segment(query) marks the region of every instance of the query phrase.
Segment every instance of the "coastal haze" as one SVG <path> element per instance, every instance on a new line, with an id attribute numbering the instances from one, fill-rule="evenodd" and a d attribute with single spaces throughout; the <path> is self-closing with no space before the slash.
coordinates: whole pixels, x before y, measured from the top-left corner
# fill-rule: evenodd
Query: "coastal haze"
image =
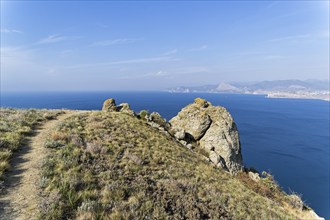
<path id="1" fill-rule="evenodd" d="M 279 80 L 275 81 L 268 81 L 244 83 L 245 82 L 234 82 L 226 83 L 222 82 L 218 84 L 201 86 L 189 87 L 182 86 L 168 89 L 167 91 L 175 93 L 196 93 L 200 92 L 209 93 L 224 93 L 243 94 L 266 95 L 270 98 L 294 98 L 315 99 L 319 99 L 323 100 L 330 101 L 329 81 L 311 80 Z"/>

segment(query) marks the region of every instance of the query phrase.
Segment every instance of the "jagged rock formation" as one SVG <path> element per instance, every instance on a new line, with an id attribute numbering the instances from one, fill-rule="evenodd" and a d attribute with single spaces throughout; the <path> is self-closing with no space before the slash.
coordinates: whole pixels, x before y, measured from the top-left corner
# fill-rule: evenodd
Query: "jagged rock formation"
<path id="1" fill-rule="evenodd" d="M 243 169 L 243 163 L 238 131 L 235 122 L 229 113 L 225 108 L 218 106 L 212 106 L 212 104 L 201 98 L 196 98 L 194 103 L 187 106 L 180 111 L 177 116 L 176 116 L 170 120 L 171 127 L 170 132 L 173 136 L 180 140 L 184 140 L 188 143 L 192 142 L 196 142 L 198 146 L 204 148 L 209 154 L 209 159 L 217 166 L 229 171 L 233 174 L 235 174 Z"/>
<path id="2" fill-rule="evenodd" d="M 117 109 L 115 101 L 113 98 L 111 98 L 106 100 L 105 100 L 103 104 L 102 110 L 105 111 L 117 111 Z"/>
<path id="3" fill-rule="evenodd" d="M 127 103 L 121 103 L 120 105 L 116 106 L 116 103 L 114 99 L 112 98 L 111 98 L 104 101 L 102 109 L 103 111 L 116 112 L 122 112 L 130 115 L 135 116 L 135 115 L 134 111 L 130 109 L 130 105 Z"/>
<path id="4" fill-rule="evenodd" d="M 153 127 L 161 127 L 165 128 L 167 123 L 166 124 L 166 120 L 157 112 L 152 112 L 151 114 L 147 114 L 145 117 L 148 123 Z"/>
<path id="5" fill-rule="evenodd" d="M 177 116 L 171 119 L 169 124 L 159 113 L 155 112 L 150 114 L 146 113 L 145 118 L 148 124 L 162 131 L 167 132 L 177 139 L 182 144 L 191 149 L 195 146 L 203 148 L 209 153 L 209 160 L 218 167 L 221 167 L 233 174 L 235 174 L 243 169 L 243 164 L 239 139 L 239 137 L 236 125 L 228 111 L 224 108 L 219 106 L 212 106 L 212 104 L 201 98 L 196 98 L 194 103 L 187 106 L 180 111 Z M 115 100 L 111 98 L 104 102 L 102 110 L 112 112 L 122 112 L 130 115 L 135 116 L 134 111 L 130 109 L 129 103 L 123 103 L 117 106 Z"/>
<path id="6" fill-rule="evenodd" d="M 135 116 L 135 112 L 131 109 L 129 104 L 127 103 L 121 103 L 118 107 L 117 105 L 117 110 L 124 113 L 134 116 Z"/>
<path id="7" fill-rule="evenodd" d="M 178 113 L 178 115 L 170 120 L 170 124 L 173 125 L 171 129 L 174 136 L 179 137 L 178 139 L 191 139 L 196 141 L 201 139 L 201 137 L 205 134 L 206 130 L 210 127 L 212 121 L 210 117 L 207 113 L 206 115 L 205 109 L 210 105 L 206 101 L 199 98 L 195 98 L 195 103 L 184 108 Z M 182 134 L 185 133 L 185 136 Z"/>

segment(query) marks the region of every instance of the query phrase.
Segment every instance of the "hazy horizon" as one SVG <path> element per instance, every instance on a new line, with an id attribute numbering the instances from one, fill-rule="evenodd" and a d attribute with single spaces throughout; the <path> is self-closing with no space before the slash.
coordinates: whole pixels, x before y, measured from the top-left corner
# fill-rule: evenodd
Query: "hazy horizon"
<path id="1" fill-rule="evenodd" d="M 80 91 L 159 90 L 177 86 L 194 86 L 236 81 L 241 82 L 294 79 L 303 80 L 310 79 L 329 80 L 329 1 L 265 1 L 171 2 L 151 2 L 59 1 L 43 2 L 1 1 L 1 91 Z"/>

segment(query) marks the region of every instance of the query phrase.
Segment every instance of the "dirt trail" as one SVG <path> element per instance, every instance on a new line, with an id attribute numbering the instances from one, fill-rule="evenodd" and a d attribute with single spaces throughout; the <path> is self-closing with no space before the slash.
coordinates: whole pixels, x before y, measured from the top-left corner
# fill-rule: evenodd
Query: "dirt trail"
<path id="1" fill-rule="evenodd" d="M 44 124 L 35 130 L 32 136 L 28 138 L 26 144 L 20 148 L 20 150 L 14 154 L 11 163 L 11 167 L 5 175 L 5 187 L 4 191 L 0 196 L 0 219 L 4 219 L 8 220 L 15 219 L 35 219 L 38 213 L 38 186 L 40 178 L 39 173 L 42 161 L 46 154 L 46 150 L 43 146 L 44 141 L 56 124 L 73 115 L 82 113 L 78 111 L 65 111 L 65 114 L 58 116 L 56 119 L 48 121 Z"/>

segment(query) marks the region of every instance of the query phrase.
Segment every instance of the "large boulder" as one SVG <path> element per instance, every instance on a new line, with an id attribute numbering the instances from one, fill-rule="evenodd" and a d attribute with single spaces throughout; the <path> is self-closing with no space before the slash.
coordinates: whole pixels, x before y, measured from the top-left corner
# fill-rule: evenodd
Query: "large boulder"
<path id="1" fill-rule="evenodd" d="M 131 109 L 129 104 L 127 103 L 122 103 L 117 106 L 115 100 L 112 98 L 111 98 L 104 101 L 102 109 L 103 111 L 114 112 L 120 112 L 128 114 L 132 116 L 135 116 L 135 112 L 132 110 Z"/>
<path id="2" fill-rule="evenodd" d="M 129 104 L 127 103 L 121 103 L 118 107 L 117 105 L 117 110 L 124 113 L 128 114 L 132 116 L 135 116 L 135 112 L 131 109 Z"/>
<path id="3" fill-rule="evenodd" d="M 106 99 L 108 100 L 104 101 L 102 109 L 104 111 L 117 111 L 116 103 L 114 99 L 113 98 L 109 98 L 111 99 Z"/>
<path id="4" fill-rule="evenodd" d="M 169 128 L 169 123 L 157 112 L 152 112 L 151 114 L 147 114 L 145 117 L 145 118 L 147 121 L 152 127 L 161 128 L 161 130 L 168 130 Z"/>
<path id="5" fill-rule="evenodd" d="M 171 130 L 179 131 L 183 129 L 187 136 L 192 136 L 199 146 L 205 149 L 210 154 L 210 159 L 214 164 L 227 170 L 233 174 L 235 174 L 243 169 L 243 162 L 241 152 L 241 148 L 238 131 L 235 122 L 229 113 L 225 108 L 218 106 L 213 106 L 205 100 L 200 98 L 196 98 L 194 103 L 183 108 L 175 117 L 170 120 Z"/>
<path id="6" fill-rule="evenodd" d="M 209 104 L 204 100 L 203 102 L 201 98 L 197 98 L 194 104 L 190 105 L 189 105 L 181 110 L 178 115 L 173 118 L 169 121 L 172 126 L 173 131 L 174 130 L 182 130 L 182 129 L 188 134 L 193 137 L 195 141 L 199 140 L 205 133 L 210 126 L 212 121 L 211 120 L 210 116 L 206 114 L 206 108 Z"/>
<path id="7" fill-rule="evenodd" d="M 232 173 L 236 173 L 242 170 L 243 166 L 243 162 L 242 158 L 241 149 L 237 127 L 232 117 L 226 109 L 222 107 L 218 106 L 210 106 L 205 112 L 211 117 L 212 123 L 211 125 L 199 142 L 200 146 L 204 148 L 209 151 L 213 151 L 219 155 L 225 162 L 225 169 L 227 169 Z"/>

